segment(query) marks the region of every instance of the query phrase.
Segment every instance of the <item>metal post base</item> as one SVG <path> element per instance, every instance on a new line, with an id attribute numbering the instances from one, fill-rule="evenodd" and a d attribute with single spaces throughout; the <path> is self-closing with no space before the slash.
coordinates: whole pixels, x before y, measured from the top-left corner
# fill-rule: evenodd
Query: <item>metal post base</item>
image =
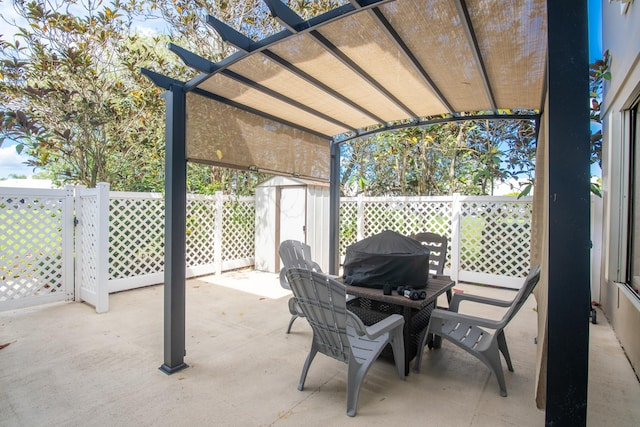
<path id="1" fill-rule="evenodd" d="M 166 364 L 164 364 L 158 368 L 160 371 L 168 375 L 171 375 L 188 367 L 187 363 L 183 363 L 174 367 L 171 367 Z"/>

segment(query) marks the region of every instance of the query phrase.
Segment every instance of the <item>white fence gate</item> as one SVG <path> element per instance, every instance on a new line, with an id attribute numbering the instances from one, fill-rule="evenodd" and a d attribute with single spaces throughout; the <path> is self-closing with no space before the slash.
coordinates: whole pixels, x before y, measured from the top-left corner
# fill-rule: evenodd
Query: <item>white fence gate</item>
<path id="1" fill-rule="evenodd" d="M 85 301 L 96 307 L 97 312 L 108 312 L 108 293 L 162 283 L 164 278 L 164 197 L 158 193 L 139 193 L 109 192 L 108 184 L 101 183 L 94 189 L 68 187 L 64 190 L 8 188 L 0 188 L 0 311 L 59 301 Z M 214 196 L 188 195 L 187 208 L 187 277 L 210 274 L 253 265 L 255 249 L 255 197 L 229 197 L 219 193 Z"/>
<path id="2" fill-rule="evenodd" d="M 78 186 L 76 190 L 76 267 L 75 273 L 76 279 L 76 300 L 85 301 L 92 305 L 96 308 L 96 312 L 100 313 L 108 311 L 108 288 L 107 284 L 109 243 L 107 231 L 109 226 L 109 184 L 100 183 L 93 189 L 88 189 L 83 186 Z"/>
<path id="3" fill-rule="evenodd" d="M 72 300 L 74 296 L 73 251 L 74 215 L 74 202 L 73 187 L 59 190 L 9 188 L 0 188 L 0 310 L 8 310 L 52 302 Z"/>

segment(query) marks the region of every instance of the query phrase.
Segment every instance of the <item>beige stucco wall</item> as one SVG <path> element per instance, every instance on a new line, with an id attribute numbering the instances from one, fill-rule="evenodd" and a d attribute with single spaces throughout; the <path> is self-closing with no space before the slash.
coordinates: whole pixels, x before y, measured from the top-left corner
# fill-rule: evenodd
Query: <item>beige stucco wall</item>
<path id="1" fill-rule="evenodd" d="M 603 260 L 600 301 L 602 307 L 636 372 L 640 374 L 640 335 L 637 331 L 640 327 L 640 305 L 633 295 L 624 292 L 616 282 L 623 281 L 626 255 L 626 224 L 628 189 L 626 181 L 628 160 L 626 154 L 629 142 L 629 115 L 627 111 L 637 99 L 640 92 L 640 1 L 634 1 L 623 15 L 620 2 L 611 2 L 603 0 L 603 50 L 610 50 L 612 80 L 605 87 L 605 95 L 603 105 L 603 189 L 604 215 Z"/>
<path id="2" fill-rule="evenodd" d="M 637 375 L 640 374 L 640 334 L 637 333 L 640 326 L 640 311 L 636 307 L 620 288 L 620 287 L 610 282 L 605 284 L 606 294 L 606 304 L 603 308 L 623 348 Z"/>

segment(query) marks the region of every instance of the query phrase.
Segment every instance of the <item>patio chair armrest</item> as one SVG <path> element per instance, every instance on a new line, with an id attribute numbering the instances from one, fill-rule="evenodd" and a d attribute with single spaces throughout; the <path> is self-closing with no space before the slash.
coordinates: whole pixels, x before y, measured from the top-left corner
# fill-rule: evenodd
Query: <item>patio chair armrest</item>
<path id="1" fill-rule="evenodd" d="M 401 328 L 404 324 L 404 318 L 398 314 L 393 314 L 386 318 L 370 326 L 365 326 L 361 319 L 351 311 L 347 310 L 348 317 L 346 321 L 350 322 L 359 336 L 366 336 L 370 339 L 376 339 L 381 335 L 397 327 Z"/>
<path id="2" fill-rule="evenodd" d="M 477 295 L 460 293 L 454 293 L 451 301 L 449 304 L 449 310 L 454 312 L 458 311 L 460 303 L 463 301 L 468 301 L 485 304 L 502 307 L 508 307 L 512 305 L 513 301 L 506 301 Z"/>
<path id="3" fill-rule="evenodd" d="M 311 269 L 309 270 L 314 271 L 322 273 L 322 270 L 318 263 L 317 263 L 313 261 L 308 261 L 308 269 Z M 333 277 L 329 275 L 327 275 L 330 277 Z"/>
<path id="4" fill-rule="evenodd" d="M 502 320 L 493 320 L 455 312 L 444 309 L 434 309 L 431 315 L 430 323 L 436 319 L 447 320 L 453 320 L 472 324 L 477 326 L 484 327 L 496 330 L 504 326 Z"/>
<path id="5" fill-rule="evenodd" d="M 282 288 L 289 290 L 291 290 L 291 288 L 286 278 L 286 267 L 283 267 L 280 271 L 279 276 L 280 284 Z"/>

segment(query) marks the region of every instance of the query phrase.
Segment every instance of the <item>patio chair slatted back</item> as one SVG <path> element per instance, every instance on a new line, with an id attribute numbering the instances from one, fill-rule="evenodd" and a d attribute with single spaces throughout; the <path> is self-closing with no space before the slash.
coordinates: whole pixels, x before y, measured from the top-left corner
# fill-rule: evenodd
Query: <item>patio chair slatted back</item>
<path id="1" fill-rule="evenodd" d="M 520 289 L 514 298 L 513 303 L 503 317 L 502 323 L 503 322 L 505 326 L 513 319 L 520 309 L 525 303 L 530 294 L 532 293 L 539 280 L 540 274 L 540 266 L 538 265 L 530 270 L 530 272 L 524 284 Z"/>
<path id="2" fill-rule="evenodd" d="M 343 362 L 348 362 L 349 354 L 349 344 L 346 332 L 346 291 L 343 285 L 329 279 L 325 276 L 320 279 L 311 275 L 300 274 L 296 277 L 297 281 L 291 284 L 296 287 L 294 293 L 298 305 L 314 331 L 314 336 L 318 343 L 320 352 Z"/>
<path id="3" fill-rule="evenodd" d="M 446 236 L 441 235 L 429 232 L 422 232 L 424 233 L 419 233 L 409 236 L 409 237 L 422 243 L 422 245 L 428 248 L 430 252 L 429 261 L 429 272 L 442 276 L 446 260 L 447 248 L 447 240 Z"/>
<path id="4" fill-rule="evenodd" d="M 293 240 L 286 240 L 281 243 L 279 249 L 279 253 L 283 266 L 279 277 L 281 286 L 285 289 L 291 289 L 285 274 L 288 268 L 302 268 L 314 271 L 321 272 L 320 266 L 312 260 L 311 251 L 310 246 L 302 242 Z M 299 317 L 305 316 L 295 302 L 294 298 L 291 298 L 288 303 L 291 316 L 286 332 L 288 335 L 294 322 Z"/>

